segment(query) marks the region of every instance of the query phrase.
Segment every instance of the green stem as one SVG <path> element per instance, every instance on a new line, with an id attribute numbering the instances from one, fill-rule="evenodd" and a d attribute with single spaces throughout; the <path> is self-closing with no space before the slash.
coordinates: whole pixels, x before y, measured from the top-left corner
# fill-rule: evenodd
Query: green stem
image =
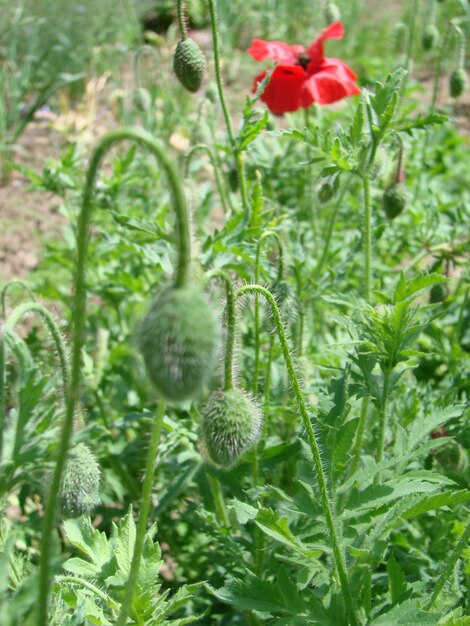
<path id="1" fill-rule="evenodd" d="M 224 213 L 224 214 L 228 214 L 228 202 L 225 191 L 225 188 L 222 182 L 217 162 L 210 148 L 205 144 L 201 143 L 196 145 L 191 149 L 186 158 L 186 164 L 185 175 L 188 176 L 189 167 L 192 156 L 198 151 L 204 151 L 208 156 L 212 166 L 217 189 L 220 197 Z"/>
<path id="2" fill-rule="evenodd" d="M 219 98 L 223 113 L 231 147 L 235 155 L 237 152 L 236 147 L 235 138 L 224 94 L 220 65 L 219 47 L 217 27 L 216 0 L 207 0 L 210 14 L 211 29 L 213 45 L 214 62 L 217 86 L 218 90 Z"/>
<path id="3" fill-rule="evenodd" d="M 271 379 L 271 372 L 273 356 L 274 348 L 274 335 L 271 335 L 270 340 L 266 370 L 265 385 L 264 394 L 266 402 L 269 402 L 270 397 Z"/>
<path id="4" fill-rule="evenodd" d="M 214 501 L 215 507 L 220 520 L 225 530 L 229 530 L 231 526 L 222 491 L 220 481 L 208 474 L 208 479 L 210 487 Z"/>
<path id="5" fill-rule="evenodd" d="M 415 0 L 412 8 L 410 20 L 408 28 L 409 30 L 409 34 L 407 44 L 406 56 L 404 66 L 408 73 L 409 70 L 413 48 L 416 29 L 417 14 L 418 12 L 419 0 Z M 407 79 L 405 76 L 404 84 Z"/>
<path id="6" fill-rule="evenodd" d="M 365 291 L 364 295 L 366 302 L 370 303 L 372 290 L 372 232 L 371 213 L 370 182 L 369 178 L 367 175 L 362 179 L 363 183 L 364 203 L 364 219 L 365 237 L 364 242 L 365 264 Z"/>
<path id="7" fill-rule="evenodd" d="M 58 584 L 62 583 L 66 583 L 79 585 L 91 591 L 94 595 L 105 603 L 109 608 L 114 609 L 118 609 L 119 605 L 107 594 L 102 591 L 97 587 L 83 578 L 76 576 L 65 575 L 63 576 L 59 576 L 55 579 Z"/>
<path id="8" fill-rule="evenodd" d="M 362 401 L 361 412 L 357 430 L 353 453 L 353 461 L 352 465 L 351 474 L 354 474 L 358 470 L 361 458 L 363 440 L 365 429 L 366 422 L 369 403 L 369 397 L 364 397 Z"/>
<path id="9" fill-rule="evenodd" d="M 177 13 L 178 23 L 181 39 L 184 41 L 187 37 L 187 31 L 185 19 L 184 8 L 184 4 L 183 0 L 177 0 Z"/>
<path id="10" fill-rule="evenodd" d="M 1 293 L 1 315 L 4 319 L 6 316 L 6 299 L 7 293 L 12 287 L 17 286 L 23 288 L 28 294 L 30 300 L 34 302 L 35 300 L 34 294 L 30 287 L 23 281 L 15 279 L 7 282 L 3 287 Z"/>
<path id="11" fill-rule="evenodd" d="M 92 155 L 87 175 L 78 226 L 77 245 L 77 257 L 75 275 L 75 292 L 72 310 L 72 338 L 73 342 L 71 376 L 66 413 L 63 424 L 60 443 L 43 521 L 39 570 L 38 626 L 46 626 L 48 622 L 48 599 L 51 582 L 50 562 L 51 539 L 56 517 L 57 502 L 62 472 L 66 461 L 69 443 L 72 434 L 74 413 L 79 397 L 81 354 L 84 341 L 86 297 L 85 273 L 91 215 L 93 207 L 93 191 L 99 165 L 108 150 L 117 143 L 124 141 L 134 141 L 148 149 L 158 160 L 166 172 L 172 193 L 173 206 L 176 213 L 179 247 L 179 255 L 175 286 L 181 286 L 186 282 L 189 270 L 190 256 L 190 242 L 188 213 L 185 198 L 179 176 L 164 146 L 150 134 L 138 128 L 125 128 L 120 130 L 112 131 L 103 137 Z"/>
<path id="12" fill-rule="evenodd" d="M 312 454 L 320 495 L 321 504 L 332 546 L 334 561 L 338 574 L 350 623 L 354 626 L 358 624 L 355 613 L 354 604 L 349 584 L 344 558 L 336 529 L 326 481 L 326 477 L 321 458 L 319 446 L 316 437 L 310 418 L 305 398 L 301 388 L 291 354 L 280 313 L 274 298 L 268 290 L 258 285 L 247 285 L 238 289 L 235 293 L 235 299 L 249 293 L 258 293 L 266 299 L 270 307 L 276 329 L 280 342 L 290 382 L 307 436 L 309 446 Z"/>
<path id="13" fill-rule="evenodd" d="M 6 408 L 6 356 L 4 332 L 3 324 L 0 323 L 0 461 L 2 460 L 3 444 L 3 434 L 5 426 Z"/>
<path id="14" fill-rule="evenodd" d="M 233 284 L 229 275 L 223 269 L 216 269 L 209 272 L 204 279 L 206 283 L 215 278 L 219 278 L 223 280 L 225 286 L 226 294 L 227 327 L 226 344 L 224 359 L 224 389 L 229 390 L 233 388 L 233 382 L 234 378 L 233 371 L 234 346 L 235 340 L 235 308 Z"/>
<path id="15" fill-rule="evenodd" d="M 274 231 L 266 231 L 260 235 L 257 245 L 255 263 L 255 275 L 254 280 L 255 284 L 259 284 L 260 280 L 260 271 L 261 267 L 260 262 L 261 251 L 263 242 L 270 238 L 274 238 L 277 245 L 278 253 L 278 282 L 283 278 L 283 248 L 280 236 Z M 252 393 L 256 397 L 258 390 L 258 384 L 260 364 L 260 324 L 259 301 L 258 294 L 255 294 L 254 324 L 255 342 L 255 347 L 253 381 Z"/>
<path id="16" fill-rule="evenodd" d="M 449 579 L 455 566 L 463 551 L 467 547 L 470 536 L 470 523 L 468 523 L 465 530 L 454 549 L 449 556 L 445 566 L 434 586 L 433 591 L 425 608 L 428 612 L 432 608 L 443 588 L 445 584 Z"/>
<path id="17" fill-rule="evenodd" d="M 389 365 L 384 373 L 384 377 L 381 403 L 379 417 L 378 445 L 377 448 L 377 463 L 381 463 L 384 455 L 385 437 L 386 426 L 388 410 L 388 401 L 390 380 L 392 369 Z"/>
<path id="18" fill-rule="evenodd" d="M 243 209 L 248 219 L 248 223 L 252 222 L 251 221 L 251 214 L 249 202 L 248 198 L 247 183 L 245 169 L 245 157 L 243 153 L 237 150 L 236 153 L 236 162 L 239 181 Z"/>
<path id="19" fill-rule="evenodd" d="M 327 258 L 331 241 L 333 231 L 336 220 L 337 214 L 341 206 L 343 199 L 348 188 L 352 177 L 350 176 L 345 183 L 334 207 L 329 221 L 323 249 L 322 255 L 318 264 L 316 268 L 315 272 L 317 279 L 321 274 L 321 270 L 322 270 Z"/>
<path id="20" fill-rule="evenodd" d="M 130 612 L 134 593 L 137 582 L 145 537 L 147 530 L 147 524 L 151 503 L 151 496 L 155 464 L 162 425 L 166 409 L 166 403 L 161 400 L 154 420 L 150 437 L 150 443 L 148 451 L 139 514 L 133 555 L 128 579 L 126 584 L 124 596 L 116 626 L 125 626 L 128 616 Z"/>
<path id="21" fill-rule="evenodd" d="M 68 388 L 70 383 L 69 358 L 64 340 L 54 316 L 41 304 L 33 302 L 28 302 L 18 306 L 11 312 L 6 321 L 5 325 L 12 330 L 24 317 L 30 313 L 36 313 L 42 317 L 51 335 L 58 355 L 60 368 L 62 377 L 64 397 L 67 397 Z"/>

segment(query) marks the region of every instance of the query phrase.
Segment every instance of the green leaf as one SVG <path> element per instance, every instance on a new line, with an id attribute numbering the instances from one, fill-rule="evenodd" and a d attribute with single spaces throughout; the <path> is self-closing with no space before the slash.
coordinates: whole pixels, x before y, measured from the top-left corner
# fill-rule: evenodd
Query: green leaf
<path id="1" fill-rule="evenodd" d="M 392 554 L 387 561 L 387 572 L 389 580 L 389 587 L 391 598 L 393 603 L 396 603 L 401 596 L 406 592 L 407 588 L 405 576 L 396 560 Z"/>
<path id="2" fill-rule="evenodd" d="M 257 514 L 254 520 L 261 530 L 268 536 L 298 552 L 304 556 L 315 558 L 321 555 L 323 549 L 318 549 L 317 544 L 313 550 L 302 542 L 293 534 L 289 528 L 287 519 L 280 517 L 278 513 L 271 510 L 263 508 Z"/>
<path id="3" fill-rule="evenodd" d="M 417 601 L 410 599 L 394 607 L 389 611 L 371 622 L 369 626 L 432 626 L 439 623 L 440 616 L 438 613 L 430 613 L 422 609 L 417 607 Z"/>

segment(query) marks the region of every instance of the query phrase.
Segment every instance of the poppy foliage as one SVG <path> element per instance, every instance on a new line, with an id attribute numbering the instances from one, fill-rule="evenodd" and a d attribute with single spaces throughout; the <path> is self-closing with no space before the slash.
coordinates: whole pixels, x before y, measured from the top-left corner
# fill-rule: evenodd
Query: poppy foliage
<path id="1" fill-rule="evenodd" d="M 359 94 L 360 90 L 356 82 L 356 75 L 341 59 L 324 57 L 323 44 L 329 39 L 341 39 L 344 34 L 344 28 L 341 22 L 336 22 L 323 30 L 317 39 L 306 49 L 301 45 L 289 45 L 283 42 L 254 39 L 248 52 L 257 62 L 269 59 L 277 61 L 261 99 L 272 113 L 281 114 L 309 107 L 315 102 L 321 105 L 330 104 L 347 97 Z M 266 69 L 255 78 L 254 91 L 267 74 Z"/>

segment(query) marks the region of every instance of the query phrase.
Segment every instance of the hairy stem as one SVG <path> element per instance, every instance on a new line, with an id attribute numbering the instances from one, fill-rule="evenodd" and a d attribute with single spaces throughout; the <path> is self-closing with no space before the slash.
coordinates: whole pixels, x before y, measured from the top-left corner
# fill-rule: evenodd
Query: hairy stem
<path id="1" fill-rule="evenodd" d="M 158 408 L 152 428 L 150 438 L 150 442 L 148 451 L 139 513 L 134 550 L 128 579 L 126 584 L 124 596 L 116 626 L 125 626 L 129 614 L 131 610 L 132 600 L 137 582 L 145 537 L 147 530 L 147 524 L 151 503 L 151 496 L 155 464 L 162 426 L 163 421 L 166 409 L 166 403 L 161 401 Z"/>
<path id="2" fill-rule="evenodd" d="M 257 244 L 255 263 L 255 273 L 254 280 L 255 284 L 259 284 L 260 280 L 260 273 L 261 267 L 260 263 L 261 251 L 264 242 L 269 238 L 273 238 L 277 244 L 278 254 L 278 274 L 277 278 L 278 282 L 283 278 L 283 249 L 282 242 L 279 235 L 274 231 L 265 231 L 260 237 Z M 258 390 L 260 362 L 260 320 L 259 301 L 258 294 L 255 294 L 254 325 L 254 334 L 255 346 L 254 365 L 252 393 L 256 397 Z"/>
<path id="3" fill-rule="evenodd" d="M 41 304 L 33 302 L 28 302 L 18 306 L 11 312 L 4 324 L 13 331 L 15 326 L 26 316 L 30 313 L 36 313 L 43 319 L 51 335 L 58 355 L 60 368 L 62 377 L 64 397 L 67 397 L 68 389 L 70 382 L 69 357 L 67 353 L 66 345 L 54 316 Z"/>
<path id="4" fill-rule="evenodd" d="M 334 561 L 338 574 L 350 623 L 354 626 L 358 624 L 343 555 L 335 524 L 319 447 L 313 427 L 311 423 L 306 401 L 299 382 L 293 360 L 290 352 L 285 330 L 278 307 L 272 294 L 266 289 L 258 285 L 247 285 L 235 291 L 235 299 L 249 293 L 257 293 L 263 296 L 269 304 L 281 347 L 291 385 L 307 436 L 308 444 L 312 454 L 320 495 L 321 504 L 332 546 Z"/>
<path id="5" fill-rule="evenodd" d="M 209 272 L 204 279 L 206 283 L 215 278 L 219 278 L 223 280 L 226 292 L 227 331 L 226 340 L 226 346 L 224 358 L 224 389 L 229 390 L 233 388 L 233 383 L 234 379 L 233 372 L 234 346 L 235 340 L 235 306 L 233 285 L 230 276 L 223 269 L 216 269 Z"/>
<path id="6" fill-rule="evenodd" d="M 353 474 L 358 470 L 361 458 L 363 440 L 365 429 L 366 422 L 369 403 L 369 397 L 364 397 L 362 401 L 360 417 L 356 433 L 356 437 L 353 452 L 353 461 L 351 470 L 351 474 Z"/>
<path id="7" fill-rule="evenodd" d="M 20 287 L 27 292 L 30 301 L 35 301 L 34 294 L 32 290 L 25 282 L 20 280 L 16 279 L 9 281 L 4 285 L 2 289 L 0 298 L 1 302 L 1 317 L 6 318 L 6 300 L 8 291 L 13 287 Z"/>
<path id="8" fill-rule="evenodd" d="M 385 435 L 388 412 L 388 401 L 390 380 L 392 369 L 389 365 L 384 373 L 384 377 L 382 393 L 382 397 L 379 415 L 379 428 L 378 435 L 377 458 L 377 463 L 381 463 L 383 459 L 385 442 Z"/>
<path id="9" fill-rule="evenodd" d="M 190 242 L 188 213 L 185 198 L 179 176 L 164 146 L 149 133 L 137 128 L 125 128 L 120 130 L 112 131 L 103 137 L 94 152 L 88 169 L 78 225 L 77 246 L 77 256 L 75 274 L 75 292 L 72 311 L 72 339 L 73 343 L 71 373 L 66 413 L 63 424 L 60 443 L 45 512 L 42 528 L 39 572 L 38 626 L 46 626 L 48 622 L 48 600 L 51 583 L 50 556 L 52 532 L 55 524 L 58 495 L 62 473 L 67 457 L 68 449 L 73 427 L 74 410 L 79 398 L 81 355 L 85 331 L 86 288 L 85 275 L 89 235 L 89 227 L 93 206 L 93 196 L 95 181 L 100 163 L 109 149 L 116 144 L 123 141 L 133 141 L 146 148 L 155 156 L 165 171 L 171 188 L 173 205 L 176 215 L 179 251 L 178 267 L 175 282 L 178 287 L 187 281 L 190 259 Z"/>
<path id="10" fill-rule="evenodd" d="M 177 11 L 178 25 L 180 33 L 181 39 L 184 41 L 187 37 L 187 30 L 184 11 L 184 4 L 183 0 L 177 0 Z"/>
<path id="11" fill-rule="evenodd" d="M 364 243 L 365 265 L 365 290 L 364 295 L 366 302 L 370 303 L 372 290 L 372 226 L 371 209 L 370 186 L 370 181 L 367 175 L 363 179 L 364 207 L 364 218 L 365 238 Z"/>

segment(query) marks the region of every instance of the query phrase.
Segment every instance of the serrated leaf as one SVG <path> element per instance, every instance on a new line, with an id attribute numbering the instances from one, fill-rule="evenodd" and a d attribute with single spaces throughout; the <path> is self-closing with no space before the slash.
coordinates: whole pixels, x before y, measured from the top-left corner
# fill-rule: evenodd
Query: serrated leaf
<path id="1" fill-rule="evenodd" d="M 64 520 L 64 531 L 69 542 L 88 557 L 93 564 L 100 570 L 110 557 L 110 551 L 106 535 L 92 527 L 90 519 L 81 517 L 79 520 Z"/>
<path id="2" fill-rule="evenodd" d="M 436 613 L 433 614 L 422 609 L 418 608 L 417 601 L 410 599 L 394 607 L 389 611 L 371 622 L 369 626 L 432 626 L 439 623 L 440 614 Z"/>
<path id="3" fill-rule="evenodd" d="M 406 592 L 407 588 L 405 576 L 401 569 L 400 565 L 396 561 L 392 553 L 387 562 L 387 572 L 389 580 L 389 588 L 392 602 L 396 603 L 401 596 Z"/>

